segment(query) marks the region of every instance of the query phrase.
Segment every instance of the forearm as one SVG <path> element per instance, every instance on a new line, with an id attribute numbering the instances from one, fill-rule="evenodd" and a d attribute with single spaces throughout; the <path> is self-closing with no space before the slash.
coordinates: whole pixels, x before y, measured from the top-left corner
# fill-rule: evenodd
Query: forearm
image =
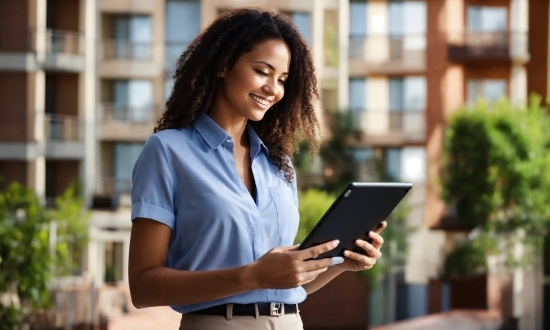
<path id="1" fill-rule="evenodd" d="M 314 280 L 302 286 L 308 295 L 320 289 L 324 286 L 329 282 L 339 275 L 345 271 L 337 266 L 332 266 L 327 269 L 327 271 L 322 273 Z"/>
<path id="2" fill-rule="evenodd" d="M 144 271 L 133 279 L 130 283 L 131 294 L 133 303 L 137 308 L 170 305 L 179 305 L 199 303 L 214 300 L 249 291 L 254 290 L 254 282 L 249 275 L 246 266 L 227 269 L 208 271 L 188 271 L 176 270 L 164 267 L 156 267 Z"/>

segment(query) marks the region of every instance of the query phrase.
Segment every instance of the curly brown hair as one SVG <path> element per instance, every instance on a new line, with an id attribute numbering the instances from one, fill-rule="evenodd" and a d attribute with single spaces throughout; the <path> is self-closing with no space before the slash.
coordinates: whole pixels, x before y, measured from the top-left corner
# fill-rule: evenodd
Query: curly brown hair
<path id="1" fill-rule="evenodd" d="M 166 110 L 153 128 L 155 133 L 170 128 L 178 128 L 191 124 L 199 112 L 208 112 L 211 108 L 220 84 L 217 74 L 225 68 L 231 68 L 242 54 L 250 51 L 257 45 L 268 40 L 281 40 L 287 45 L 291 53 L 289 75 L 285 83 L 285 96 L 271 108 L 261 121 L 249 122 L 267 147 L 272 161 L 289 183 L 295 175 L 290 163 L 295 152 L 299 152 L 298 139 L 304 138 L 308 141 L 310 152 L 318 152 L 317 134 L 319 127 L 313 104 L 319 97 L 313 61 L 308 46 L 290 19 L 282 15 L 254 8 L 240 8 L 223 13 L 191 43 L 178 60 L 174 77 L 175 81 L 172 93 L 166 103 Z"/>

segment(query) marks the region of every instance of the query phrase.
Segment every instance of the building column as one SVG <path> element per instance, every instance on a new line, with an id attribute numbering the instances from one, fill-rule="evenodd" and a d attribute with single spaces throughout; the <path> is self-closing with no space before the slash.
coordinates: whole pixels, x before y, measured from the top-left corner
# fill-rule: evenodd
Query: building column
<path id="1" fill-rule="evenodd" d="M 85 67 L 84 72 L 79 75 L 79 117 L 81 121 L 82 136 L 86 152 L 81 168 L 81 176 L 83 183 L 83 196 L 86 206 L 90 207 L 92 203 L 92 199 L 95 188 L 95 183 L 97 178 L 96 173 L 97 141 L 96 143 L 96 111 L 95 107 L 97 74 L 96 69 L 96 32 L 99 12 L 98 14 L 97 3 L 95 0 L 81 0 L 80 6 L 81 10 L 80 30 L 84 36 L 84 44 L 85 50 L 84 55 Z"/>
<path id="2" fill-rule="evenodd" d="M 510 81 L 510 99 L 513 104 L 518 105 L 525 104 L 528 98 L 527 91 L 527 71 L 525 65 L 529 59 L 528 48 L 528 29 L 529 23 L 528 0 L 511 0 L 510 5 L 510 14 L 511 18 L 510 31 L 510 56 L 512 60 L 512 67 Z"/>
<path id="3" fill-rule="evenodd" d="M 338 46 L 339 48 L 338 57 L 338 109 L 341 110 L 349 108 L 349 97 L 348 93 L 349 85 L 349 57 L 348 53 L 349 43 L 349 0 L 339 0 L 338 19 Z"/>

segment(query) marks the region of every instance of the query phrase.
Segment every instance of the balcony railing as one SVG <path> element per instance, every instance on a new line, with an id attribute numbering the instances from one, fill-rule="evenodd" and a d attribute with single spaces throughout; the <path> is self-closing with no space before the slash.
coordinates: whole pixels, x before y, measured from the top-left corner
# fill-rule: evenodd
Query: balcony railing
<path id="1" fill-rule="evenodd" d="M 155 122 L 160 115 L 161 114 L 160 107 L 155 105 L 138 106 L 134 106 L 126 104 L 108 103 L 102 103 L 101 110 L 101 118 L 104 122 L 119 121 L 134 123 L 148 123 Z"/>
<path id="2" fill-rule="evenodd" d="M 103 41 L 103 57 L 106 59 L 126 59 L 149 60 L 152 58 L 152 42 L 138 42 L 130 40 L 122 39 L 107 39 Z"/>
<path id="3" fill-rule="evenodd" d="M 380 138 L 382 142 L 385 139 L 389 141 L 419 141 L 424 138 L 426 126 L 425 121 L 425 111 L 421 110 L 402 110 L 398 111 L 388 110 L 378 110 L 366 109 L 368 110 L 351 111 L 352 116 L 355 124 L 355 128 L 361 131 L 367 140 L 372 139 Z"/>
<path id="4" fill-rule="evenodd" d="M 84 52 L 84 41 L 82 33 L 75 31 L 67 31 L 63 30 L 47 29 L 45 33 L 45 46 L 44 51 L 47 53 L 61 53 L 77 55 L 82 55 Z M 37 43 L 37 39 L 40 35 L 38 32 L 34 31 L 30 33 L 30 51 L 38 51 Z"/>
<path id="5" fill-rule="evenodd" d="M 424 52 L 426 48 L 426 34 L 412 35 L 390 36 L 386 35 L 372 36 L 350 36 L 349 43 L 349 57 L 352 59 L 361 59 L 378 62 L 383 61 L 400 61 L 405 59 L 408 54 L 413 53 Z"/>
<path id="6" fill-rule="evenodd" d="M 48 140 L 76 141 L 81 139 L 81 130 L 80 128 L 81 124 L 81 120 L 77 116 L 69 115 L 64 115 L 47 113 L 44 117 L 44 131 L 45 139 Z"/>
<path id="7" fill-rule="evenodd" d="M 99 195 L 112 197 L 113 198 L 122 195 L 129 195 L 131 192 L 132 182 L 131 178 L 121 178 L 109 177 L 105 177 L 100 179 L 100 181 L 96 190 Z"/>
<path id="8" fill-rule="evenodd" d="M 498 31 L 466 31 L 462 32 L 448 33 L 448 55 L 450 60 L 455 61 L 484 60 L 506 60 L 525 57 L 528 53 L 528 36 L 526 32 Z"/>

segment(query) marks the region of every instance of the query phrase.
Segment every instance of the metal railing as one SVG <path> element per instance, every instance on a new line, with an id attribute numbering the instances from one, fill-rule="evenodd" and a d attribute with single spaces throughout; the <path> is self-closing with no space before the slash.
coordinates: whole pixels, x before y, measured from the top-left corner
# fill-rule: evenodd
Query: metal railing
<path id="1" fill-rule="evenodd" d="M 160 107 L 155 105 L 137 106 L 133 106 L 126 104 L 121 104 L 105 102 L 101 106 L 101 119 L 106 122 L 115 121 L 120 121 L 136 123 L 148 123 L 155 122 L 160 115 L 161 114 Z"/>
<path id="2" fill-rule="evenodd" d="M 412 110 L 406 109 L 400 109 L 399 111 L 391 110 L 377 110 L 367 109 L 365 110 L 354 110 L 350 111 L 352 117 L 354 122 L 354 128 L 360 130 L 367 135 L 404 134 L 416 134 L 425 132 L 425 111 L 416 109 Z"/>
<path id="3" fill-rule="evenodd" d="M 122 39 L 106 39 L 102 41 L 103 51 L 103 58 L 108 59 L 131 59 L 148 60 L 152 59 L 152 42 L 138 42 L 130 40 Z"/>
<path id="4" fill-rule="evenodd" d="M 98 195 L 104 196 L 108 196 L 112 198 L 117 197 L 121 195 L 129 195 L 131 192 L 132 182 L 131 178 L 104 177 L 99 180 L 98 185 L 96 188 Z"/>
<path id="5" fill-rule="evenodd" d="M 390 61 L 402 60 L 411 52 L 424 52 L 426 48 L 426 34 L 415 35 L 409 35 L 391 36 L 387 35 L 361 36 L 349 36 L 349 58 L 362 58 L 368 60 L 379 60 L 381 59 Z"/>
<path id="6" fill-rule="evenodd" d="M 77 31 L 71 31 L 51 29 L 47 29 L 44 35 L 45 39 L 44 50 L 47 53 L 61 53 L 77 55 L 82 55 L 84 52 L 84 41 L 83 34 Z M 37 38 L 41 36 L 37 31 L 33 31 L 30 33 L 29 48 L 30 50 L 35 52 L 39 50 L 37 44 Z"/>
<path id="7" fill-rule="evenodd" d="M 69 115 L 65 115 L 46 113 L 44 116 L 44 136 L 46 140 L 62 140 L 66 141 L 71 140 L 75 141 L 81 139 L 80 128 L 81 124 L 81 120 L 77 116 Z"/>
<path id="8" fill-rule="evenodd" d="M 493 57 L 498 55 L 508 57 L 523 56 L 528 53 L 528 36 L 527 32 L 506 30 L 498 31 L 475 31 L 468 30 L 457 32 L 450 32 L 446 35 L 449 46 L 457 48 L 468 48 L 473 50 L 467 54 L 469 57 L 476 56 L 476 57 L 485 56 Z"/>

